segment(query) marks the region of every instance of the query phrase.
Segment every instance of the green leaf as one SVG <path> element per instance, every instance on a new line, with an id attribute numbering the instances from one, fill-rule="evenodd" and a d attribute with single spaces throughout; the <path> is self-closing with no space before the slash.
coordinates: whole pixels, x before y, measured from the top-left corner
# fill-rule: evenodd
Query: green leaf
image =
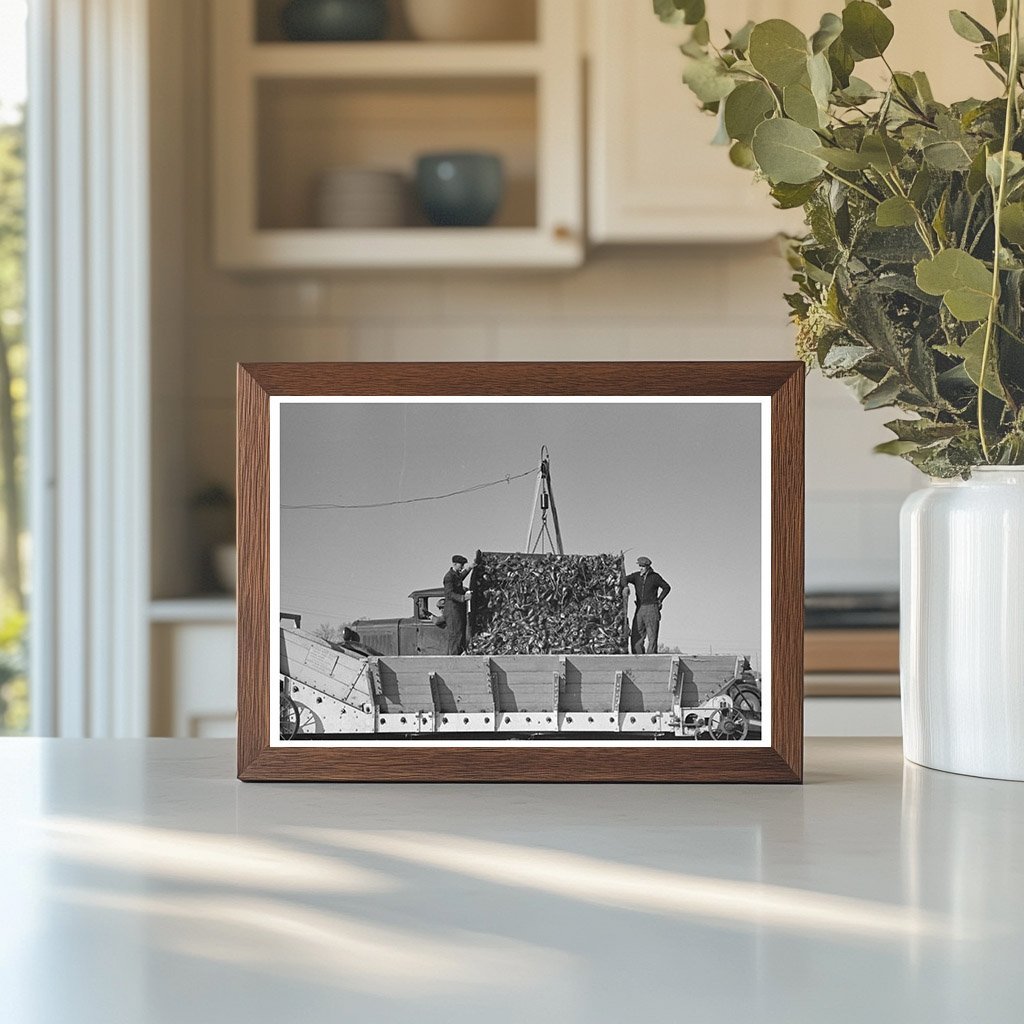
<path id="1" fill-rule="evenodd" d="M 1007 205 L 1003 210 L 1001 217 L 1001 234 L 1004 239 L 1014 244 L 1024 246 L 1024 203 L 1015 203 Z"/>
<path id="2" fill-rule="evenodd" d="M 807 128 L 816 129 L 823 127 L 824 123 L 822 113 L 814 96 L 811 91 L 809 82 L 803 81 L 786 86 L 783 90 L 783 106 L 786 114 L 790 119 Z"/>
<path id="3" fill-rule="evenodd" d="M 928 195 L 932 186 L 934 180 L 934 176 L 927 164 L 922 164 L 920 169 L 915 176 L 908 194 L 909 199 L 914 203 L 919 206 L 924 202 Z"/>
<path id="4" fill-rule="evenodd" d="M 886 199 L 875 210 L 875 223 L 879 228 L 910 226 L 916 223 L 917 217 L 914 206 L 909 200 L 899 196 Z"/>
<path id="5" fill-rule="evenodd" d="M 873 453 L 901 456 L 920 447 L 919 443 L 915 441 L 903 440 L 892 440 L 875 445 L 873 449 Z"/>
<path id="6" fill-rule="evenodd" d="M 869 134 L 864 137 L 859 152 L 867 159 L 872 167 L 884 173 L 890 173 L 894 171 L 904 156 L 903 150 L 899 143 L 889 137 L 877 134 Z"/>
<path id="7" fill-rule="evenodd" d="M 751 33 L 756 23 L 752 21 L 748 21 L 745 25 L 735 32 L 730 35 L 729 42 L 725 45 L 724 49 L 740 53 L 745 53 L 749 47 Z"/>
<path id="8" fill-rule="evenodd" d="M 759 123 L 753 135 L 752 148 L 761 171 L 773 183 L 803 184 L 818 178 L 827 164 L 814 152 L 819 148 L 820 140 L 815 132 L 787 119 L 777 118 Z"/>
<path id="9" fill-rule="evenodd" d="M 866 411 L 894 405 L 899 397 L 902 389 L 902 384 L 900 378 L 894 374 L 862 397 L 861 402 Z"/>
<path id="10" fill-rule="evenodd" d="M 963 322 L 973 322 L 987 317 L 989 309 L 992 273 L 983 262 L 960 249 L 946 249 L 932 258 L 923 260 L 916 265 L 915 272 L 918 287 L 929 295 L 941 295 L 952 315 Z"/>
<path id="11" fill-rule="evenodd" d="M 1007 11 L 1007 0 L 993 0 L 993 7 L 997 26 L 1005 18 Z"/>
<path id="12" fill-rule="evenodd" d="M 771 189 L 771 194 L 779 209 L 792 209 L 803 206 L 816 192 L 818 185 L 817 181 L 799 184 L 779 183 L 774 185 Z"/>
<path id="13" fill-rule="evenodd" d="M 906 104 L 920 104 L 920 98 L 918 95 L 917 85 L 912 76 L 901 72 L 895 72 L 892 77 L 892 83 L 896 90 L 899 98 Z"/>
<path id="14" fill-rule="evenodd" d="M 813 152 L 831 165 L 846 171 L 854 171 L 866 169 L 871 166 L 870 159 L 858 152 L 845 149 L 829 147 L 819 147 Z"/>
<path id="15" fill-rule="evenodd" d="M 819 29 L 811 36 L 811 43 L 812 53 L 816 55 L 821 53 L 829 47 L 839 37 L 843 30 L 843 23 L 841 18 L 834 14 L 826 13 L 821 16 Z"/>
<path id="16" fill-rule="evenodd" d="M 995 40 L 995 36 L 979 22 L 965 12 L 957 10 L 949 10 L 949 19 L 954 31 L 963 38 L 973 43 L 980 44 L 987 41 L 991 42 Z"/>
<path id="17" fill-rule="evenodd" d="M 918 94 L 926 104 L 934 103 L 934 96 L 926 73 L 922 71 L 918 71 L 913 73 L 912 77 L 917 87 Z"/>
<path id="18" fill-rule="evenodd" d="M 732 92 L 736 85 L 735 81 L 723 68 L 717 60 L 705 59 L 690 59 L 684 71 L 683 81 L 700 100 L 706 104 L 722 100 Z"/>
<path id="19" fill-rule="evenodd" d="M 729 153 L 730 160 L 734 165 L 747 170 L 756 170 L 758 169 L 755 157 L 753 152 L 749 145 L 741 141 L 735 141 L 731 147 Z"/>
<path id="20" fill-rule="evenodd" d="M 696 25 L 705 18 L 706 9 L 705 4 L 705 0 L 683 0 L 685 13 L 684 22 L 689 25 Z"/>
<path id="21" fill-rule="evenodd" d="M 855 56 L 841 35 L 827 50 L 828 60 L 837 88 L 844 89 L 850 85 L 852 72 L 855 66 Z"/>
<path id="22" fill-rule="evenodd" d="M 823 53 L 811 57 L 807 63 L 807 71 L 811 92 L 814 97 L 819 109 L 823 114 L 822 125 L 826 124 L 830 97 L 833 86 L 833 77 L 827 58 Z"/>
<path id="23" fill-rule="evenodd" d="M 723 112 L 719 104 L 718 115 L 716 119 L 717 125 L 715 134 L 710 141 L 712 146 L 730 146 L 731 140 L 725 127 Z"/>
<path id="24" fill-rule="evenodd" d="M 941 246 L 946 247 L 949 242 L 948 233 L 946 229 L 946 221 L 949 205 L 950 193 L 948 188 L 943 193 L 931 223 Z"/>
<path id="25" fill-rule="evenodd" d="M 1012 150 L 1007 153 L 1006 166 L 1006 179 L 1008 191 L 1012 191 L 1015 186 L 1015 182 L 1024 174 L 1024 157 Z M 994 192 L 998 189 L 1003 166 L 1003 155 L 1001 151 L 990 155 L 986 162 L 986 177 Z"/>
<path id="26" fill-rule="evenodd" d="M 927 444 L 957 436 L 964 429 L 960 424 L 936 422 L 926 419 L 916 420 L 896 420 L 886 423 L 885 427 L 895 434 L 899 440 L 913 441 L 919 444 Z"/>
<path id="27" fill-rule="evenodd" d="M 963 359 L 963 368 L 975 386 L 980 386 L 982 362 L 984 350 L 985 325 L 981 325 L 959 346 L 938 346 L 937 350 L 953 358 Z M 1005 392 L 999 380 L 996 365 L 995 339 L 990 344 L 989 357 L 985 372 L 985 391 L 1005 401 Z"/>
<path id="28" fill-rule="evenodd" d="M 852 104 L 857 105 L 878 97 L 880 94 L 870 84 L 855 76 L 850 76 L 848 85 L 841 91 L 841 95 L 844 100 Z"/>
<path id="29" fill-rule="evenodd" d="M 653 0 L 653 10 L 662 22 L 670 24 L 683 24 L 695 25 L 705 17 L 705 0 Z"/>
<path id="30" fill-rule="evenodd" d="M 986 167 L 988 155 L 987 147 L 982 147 L 971 160 L 965 184 L 970 195 L 975 196 L 986 185 Z"/>
<path id="31" fill-rule="evenodd" d="M 770 89 L 761 82 L 746 82 L 738 85 L 725 101 L 725 126 L 731 138 L 749 145 L 756 127 L 775 110 L 775 101 Z"/>
<path id="32" fill-rule="evenodd" d="M 805 73 L 809 52 L 807 39 L 795 26 L 781 19 L 771 19 L 754 26 L 752 31 L 747 55 L 753 66 L 770 82 L 781 87 L 796 83 Z"/>
<path id="33" fill-rule="evenodd" d="M 692 41 L 701 46 L 707 46 L 710 41 L 710 31 L 708 23 L 705 19 L 701 19 L 694 27 L 691 37 Z"/>
<path id="34" fill-rule="evenodd" d="M 960 142 L 941 140 L 925 144 L 922 148 L 922 155 L 927 162 L 939 170 L 954 171 L 968 170 L 971 165 L 971 158 Z"/>
<path id="35" fill-rule="evenodd" d="M 863 0 L 853 0 L 843 10 L 843 38 L 855 53 L 862 59 L 880 57 L 885 51 L 893 37 L 894 31 L 892 22 L 874 5 Z"/>

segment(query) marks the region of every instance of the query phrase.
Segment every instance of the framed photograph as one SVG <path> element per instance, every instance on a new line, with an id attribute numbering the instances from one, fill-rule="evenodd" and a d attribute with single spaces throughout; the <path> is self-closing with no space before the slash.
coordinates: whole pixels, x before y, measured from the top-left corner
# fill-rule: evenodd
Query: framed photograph
<path id="1" fill-rule="evenodd" d="M 378 781 L 799 782 L 802 777 L 803 516 L 803 365 L 797 362 L 635 363 L 411 363 L 247 364 L 238 367 L 238 774 L 242 780 Z"/>

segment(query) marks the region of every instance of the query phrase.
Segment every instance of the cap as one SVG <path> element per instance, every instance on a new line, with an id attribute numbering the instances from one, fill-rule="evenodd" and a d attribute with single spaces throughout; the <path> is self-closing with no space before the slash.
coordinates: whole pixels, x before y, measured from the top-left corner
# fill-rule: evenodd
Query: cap
<path id="1" fill-rule="evenodd" d="M 652 564 L 651 559 L 645 556 L 641 556 L 637 558 L 637 564 L 642 565 L 649 566 Z"/>
<path id="2" fill-rule="evenodd" d="M 452 556 L 451 561 L 454 563 L 466 564 L 468 560 L 465 556 L 458 554 Z"/>

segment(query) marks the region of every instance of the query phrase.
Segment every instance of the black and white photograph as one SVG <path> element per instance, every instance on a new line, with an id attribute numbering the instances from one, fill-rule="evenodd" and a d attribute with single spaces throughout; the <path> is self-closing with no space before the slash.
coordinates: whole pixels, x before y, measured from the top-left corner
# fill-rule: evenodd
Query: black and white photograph
<path id="1" fill-rule="evenodd" d="M 760 745 L 770 742 L 769 602 L 768 403 L 760 398 L 589 399 L 277 397 L 271 400 L 271 666 L 271 721 L 281 723 L 274 743 L 638 745 L 665 742 Z"/>

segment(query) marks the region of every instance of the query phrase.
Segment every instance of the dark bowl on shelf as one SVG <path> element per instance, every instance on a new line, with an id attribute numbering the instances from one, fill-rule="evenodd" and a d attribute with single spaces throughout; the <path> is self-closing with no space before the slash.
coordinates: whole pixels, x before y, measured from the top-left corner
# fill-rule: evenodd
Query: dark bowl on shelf
<path id="1" fill-rule="evenodd" d="M 290 0 L 281 13 L 282 30 L 287 39 L 293 41 L 368 41 L 382 38 L 387 28 L 388 16 L 387 0 Z"/>
<path id="2" fill-rule="evenodd" d="M 496 215 L 504 195 L 504 172 L 501 158 L 494 154 L 478 152 L 428 153 L 418 158 L 416 172 L 416 191 L 426 217 L 435 226 L 478 227 L 487 225 Z"/>

